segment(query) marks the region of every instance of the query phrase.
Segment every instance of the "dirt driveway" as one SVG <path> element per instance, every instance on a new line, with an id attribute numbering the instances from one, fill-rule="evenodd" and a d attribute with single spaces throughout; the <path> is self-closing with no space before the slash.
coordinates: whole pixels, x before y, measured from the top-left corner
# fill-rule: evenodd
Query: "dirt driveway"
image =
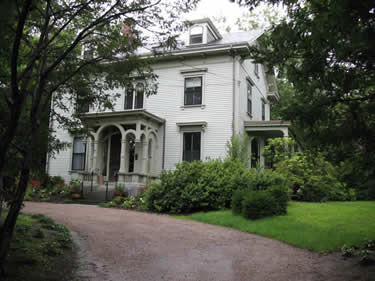
<path id="1" fill-rule="evenodd" d="M 79 244 L 81 262 L 78 274 L 81 280 L 108 280 L 117 281 L 128 280 L 135 281 L 139 280 L 150 281 L 158 280 L 225 281 L 261 281 L 265 280 L 274 281 L 345 280 L 375 280 L 375 273 L 372 269 L 353 265 L 353 260 L 345 261 L 338 255 L 321 255 L 295 248 L 274 240 L 229 229 L 195 222 L 179 220 L 165 216 L 113 209 L 106 209 L 94 206 L 53 204 L 45 203 L 27 203 L 23 212 L 42 213 L 69 227 L 74 233 L 75 242 Z"/>

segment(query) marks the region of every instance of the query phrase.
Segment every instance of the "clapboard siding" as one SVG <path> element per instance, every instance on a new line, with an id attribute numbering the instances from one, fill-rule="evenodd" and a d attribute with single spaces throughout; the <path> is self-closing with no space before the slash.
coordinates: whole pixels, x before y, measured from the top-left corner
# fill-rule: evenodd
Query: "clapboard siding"
<path id="1" fill-rule="evenodd" d="M 176 123 L 203 121 L 208 122 L 202 136 L 202 160 L 209 158 L 224 158 L 226 154 L 226 144 L 230 139 L 233 133 L 243 133 L 243 122 L 247 120 L 261 120 L 261 97 L 266 98 L 266 88 L 263 70 L 259 67 L 259 78 L 254 75 L 254 66 L 250 60 L 243 61 L 238 58 L 233 58 L 227 55 L 197 59 L 190 59 L 161 62 L 153 65 L 154 72 L 158 77 L 158 93 L 145 99 L 144 106 L 146 110 L 166 120 L 165 125 L 165 162 L 164 169 L 173 169 L 177 163 L 182 160 L 182 134 Z M 181 71 L 205 69 L 202 73 L 203 79 L 203 107 L 184 107 L 184 76 L 193 74 L 182 74 Z M 58 153 L 49 162 L 49 175 L 61 175 L 68 181 L 71 176 L 70 172 L 72 157 L 72 147 Z M 249 76 L 255 84 L 253 88 L 253 118 L 251 119 L 247 113 L 247 97 L 246 80 Z M 111 90 L 112 95 L 120 94 L 114 107 L 114 111 L 123 111 L 125 90 L 120 88 Z M 55 134 L 62 141 L 72 143 L 73 139 L 68 132 L 60 128 L 54 123 Z M 159 167 L 161 163 L 163 144 L 159 143 Z M 266 120 L 269 120 L 269 108 L 267 104 L 266 109 Z M 233 106 L 235 110 L 235 119 L 233 123 Z M 233 88 L 234 92 L 235 104 L 233 105 Z"/>

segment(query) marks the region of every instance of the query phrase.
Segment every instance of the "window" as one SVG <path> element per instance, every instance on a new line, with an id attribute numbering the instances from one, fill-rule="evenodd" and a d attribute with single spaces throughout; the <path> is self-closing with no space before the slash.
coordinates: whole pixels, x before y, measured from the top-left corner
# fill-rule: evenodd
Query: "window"
<path id="1" fill-rule="evenodd" d="M 187 161 L 189 162 L 197 160 L 198 161 L 200 160 L 201 144 L 201 132 L 185 132 L 183 135 L 183 161 Z"/>
<path id="2" fill-rule="evenodd" d="M 266 112 L 265 114 L 266 108 L 265 102 L 262 98 L 262 120 L 265 120 L 265 116 Z"/>
<path id="3" fill-rule="evenodd" d="M 143 108 L 144 97 L 145 87 L 143 83 L 139 82 L 134 87 L 133 84 L 129 84 L 126 88 L 124 104 L 124 108 L 125 110 L 134 109 L 139 109 Z"/>
<path id="4" fill-rule="evenodd" d="M 247 81 L 247 110 L 248 114 L 252 117 L 252 85 L 250 81 Z"/>
<path id="5" fill-rule="evenodd" d="M 124 109 L 132 109 L 133 107 L 133 94 L 134 90 L 132 85 L 129 85 L 126 90 L 125 98 Z"/>
<path id="6" fill-rule="evenodd" d="M 259 145 L 257 139 L 253 139 L 251 143 L 251 168 L 252 168 L 256 167 L 260 160 L 259 147 Z"/>
<path id="7" fill-rule="evenodd" d="M 144 84 L 142 83 L 137 83 L 136 88 L 136 93 L 135 108 L 140 109 L 138 108 L 143 108 L 143 104 L 144 88 Z"/>
<path id="8" fill-rule="evenodd" d="M 254 73 L 258 79 L 259 77 L 259 64 L 255 63 L 254 66 Z"/>
<path id="9" fill-rule="evenodd" d="M 86 149 L 86 145 L 84 142 L 82 137 L 75 137 L 73 141 L 73 149 L 72 166 L 72 170 L 84 170 L 85 168 L 85 159 Z"/>
<path id="10" fill-rule="evenodd" d="M 185 82 L 184 101 L 184 105 L 198 105 L 202 104 L 202 77 L 188 77 L 190 78 L 185 78 Z"/>
<path id="11" fill-rule="evenodd" d="M 79 113 L 84 113 L 89 112 L 89 104 L 84 98 L 84 97 L 77 95 L 76 100 L 76 113 L 81 114 Z"/>
<path id="12" fill-rule="evenodd" d="M 190 33 L 190 44 L 199 44 L 203 43 L 203 27 L 201 26 L 198 26 L 191 28 Z"/>

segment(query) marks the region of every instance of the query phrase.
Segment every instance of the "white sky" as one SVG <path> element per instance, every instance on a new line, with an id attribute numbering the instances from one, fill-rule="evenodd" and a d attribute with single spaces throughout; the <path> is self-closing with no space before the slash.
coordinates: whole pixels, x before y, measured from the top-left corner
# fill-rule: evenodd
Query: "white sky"
<path id="1" fill-rule="evenodd" d="M 245 7 L 240 7 L 238 4 L 230 2 L 229 0 L 201 0 L 196 9 L 192 11 L 185 16 L 185 19 L 190 20 L 208 17 L 213 21 L 213 17 L 221 17 L 225 16 L 227 20 L 226 25 L 229 25 L 232 29 L 232 31 L 236 31 L 237 29 L 234 24 L 237 18 L 238 18 L 244 13 L 249 10 Z"/>

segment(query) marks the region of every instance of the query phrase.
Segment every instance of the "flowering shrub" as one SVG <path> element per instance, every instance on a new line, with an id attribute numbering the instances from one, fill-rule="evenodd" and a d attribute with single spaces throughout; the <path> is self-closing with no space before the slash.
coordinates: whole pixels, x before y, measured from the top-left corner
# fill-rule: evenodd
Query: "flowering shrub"
<path id="1" fill-rule="evenodd" d="M 39 180 L 35 179 L 31 179 L 29 181 L 24 199 L 27 201 L 34 200 L 49 201 L 53 197 L 60 197 L 62 198 L 69 194 L 71 187 L 63 182 L 65 181 L 60 177 L 49 177 L 48 181 L 43 185 Z M 17 184 L 19 180 L 17 178 L 14 184 Z"/>

